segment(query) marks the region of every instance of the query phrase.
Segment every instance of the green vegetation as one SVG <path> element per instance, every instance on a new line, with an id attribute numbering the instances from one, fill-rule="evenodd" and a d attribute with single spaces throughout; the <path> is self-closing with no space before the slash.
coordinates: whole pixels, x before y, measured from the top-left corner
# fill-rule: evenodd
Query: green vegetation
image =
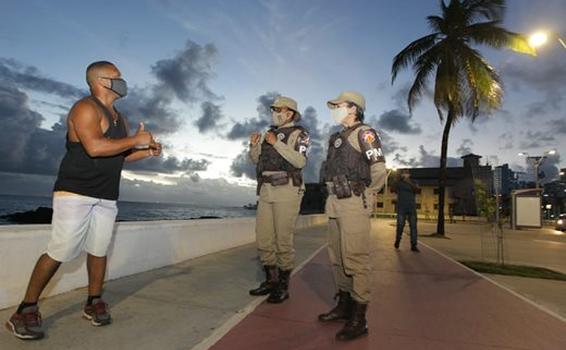
<path id="1" fill-rule="evenodd" d="M 478 272 L 483 273 L 495 274 L 513 276 L 544 279 L 566 281 L 566 275 L 549 269 L 531 266 L 513 265 L 502 265 L 488 262 L 470 261 L 459 261 L 464 265 Z"/>

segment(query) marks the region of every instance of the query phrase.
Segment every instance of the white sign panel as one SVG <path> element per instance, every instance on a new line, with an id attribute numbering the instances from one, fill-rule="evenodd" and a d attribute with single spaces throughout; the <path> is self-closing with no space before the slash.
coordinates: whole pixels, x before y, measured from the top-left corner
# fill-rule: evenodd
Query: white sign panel
<path id="1" fill-rule="evenodd" d="M 516 207 L 516 225 L 524 227 L 541 227 L 542 220 L 541 215 L 541 204 L 540 197 L 520 197 L 518 196 L 515 203 Z"/>

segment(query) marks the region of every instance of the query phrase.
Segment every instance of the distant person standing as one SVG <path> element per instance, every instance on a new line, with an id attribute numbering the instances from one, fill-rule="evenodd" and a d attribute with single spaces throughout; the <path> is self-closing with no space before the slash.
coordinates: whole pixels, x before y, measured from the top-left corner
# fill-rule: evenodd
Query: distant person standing
<path id="1" fill-rule="evenodd" d="M 53 202 L 52 234 L 45 253 L 38 260 L 31 276 L 24 299 L 15 312 L 6 323 L 7 328 L 18 338 L 26 340 L 43 338 L 42 320 L 37 303 L 42 292 L 61 264 L 73 260 L 83 251 L 87 251 L 88 295 L 83 311 L 83 317 L 89 320 L 93 326 L 103 326 L 111 323 L 111 317 L 102 296 L 107 260 L 106 255 L 112 236 L 117 210 L 117 202 L 121 172 L 124 161 L 130 162 L 161 154 L 161 145 L 154 141 L 150 132 L 144 130 L 142 123 L 134 136 L 128 137 L 128 129 L 125 118 L 113 107 L 115 101 L 127 95 L 127 86 L 116 66 L 106 60 L 90 64 L 86 71 L 86 78 L 91 94 L 75 103 L 68 114 L 67 122 L 66 153 L 61 162 L 57 179 L 54 187 Z"/>
<path id="2" fill-rule="evenodd" d="M 295 252 L 294 247 L 294 233 L 296 221 L 305 189 L 302 172 L 307 160 L 306 155 L 310 142 L 307 130 L 295 124 L 301 117 L 295 100 L 283 96 L 276 99 L 271 107 L 272 115 L 272 126 L 263 136 L 257 132 L 250 135 L 250 158 L 257 165 L 256 169 L 258 185 L 256 190 L 259 197 L 256 220 L 256 238 L 259 255 L 265 274 L 265 279 L 258 288 L 250 290 L 248 294 L 256 296 L 269 294 L 267 301 L 271 303 L 280 303 L 289 298 L 289 284 L 291 272 L 294 267 Z"/>
<path id="3" fill-rule="evenodd" d="M 397 193 L 396 209 L 397 213 L 396 239 L 394 245 L 396 249 L 399 249 L 406 220 L 408 220 L 410 228 L 411 250 L 415 252 L 419 252 L 417 245 L 417 216 L 415 196 L 421 191 L 416 184 L 410 179 L 410 172 L 406 169 L 402 169 L 399 173 L 395 182 L 392 187 L 393 192 Z"/>

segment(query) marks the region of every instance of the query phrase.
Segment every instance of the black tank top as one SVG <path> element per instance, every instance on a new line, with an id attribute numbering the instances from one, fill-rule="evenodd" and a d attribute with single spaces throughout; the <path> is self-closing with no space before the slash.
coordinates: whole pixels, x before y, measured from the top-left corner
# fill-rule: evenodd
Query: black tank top
<path id="1" fill-rule="evenodd" d="M 66 148 L 66 153 L 61 162 L 57 179 L 54 187 L 54 191 L 66 191 L 95 198 L 113 200 L 117 200 L 119 193 L 119 188 L 121 172 L 126 154 L 124 153 L 108 157 L 90 157 L 80 142 L 71 142 L 67 133 Z M 104 137 L 111 139 L 120 139 L 128 136 L 123 119 L 118 112 L 118 119 L 114 122 L 111 112 L 96 97 L 90 96 L 86 98 L 92 101 L 101 109 L 109 124 L 108 130 L 104 133 Z"/>

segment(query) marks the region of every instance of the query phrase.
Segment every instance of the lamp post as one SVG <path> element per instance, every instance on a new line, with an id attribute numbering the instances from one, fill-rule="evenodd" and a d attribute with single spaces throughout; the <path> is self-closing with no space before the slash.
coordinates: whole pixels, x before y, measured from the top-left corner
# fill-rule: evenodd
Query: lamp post
<path id="1" fill-rule="evenodd" d="M 544 152 L 542 156 L 529 156 L 529 154 L 525 152 L 521 152 L 517 155 L 521 156 L 525 156 L 527 160 L 531 160 L 534 162 L 535 172 L 535 183 L 536 189 L 540 189 L 539 178 L 539 168 L 542 163 L 547 157 L 549 155 L 554 155 L 556 154 L 556 150 L 549 150 Z"/>
<path id="2" fill-rule="evenodd" d="M 537 31 L 530 35 L 528 39 L 528 42 L 531 47 L 535 49 L 544 45 L 548 42 L 549 39 L 553 39 L 558 41 L 565 50 L 566 48 L 566 42 L 561 37 L 558 33 L 550 31 Z"/>

